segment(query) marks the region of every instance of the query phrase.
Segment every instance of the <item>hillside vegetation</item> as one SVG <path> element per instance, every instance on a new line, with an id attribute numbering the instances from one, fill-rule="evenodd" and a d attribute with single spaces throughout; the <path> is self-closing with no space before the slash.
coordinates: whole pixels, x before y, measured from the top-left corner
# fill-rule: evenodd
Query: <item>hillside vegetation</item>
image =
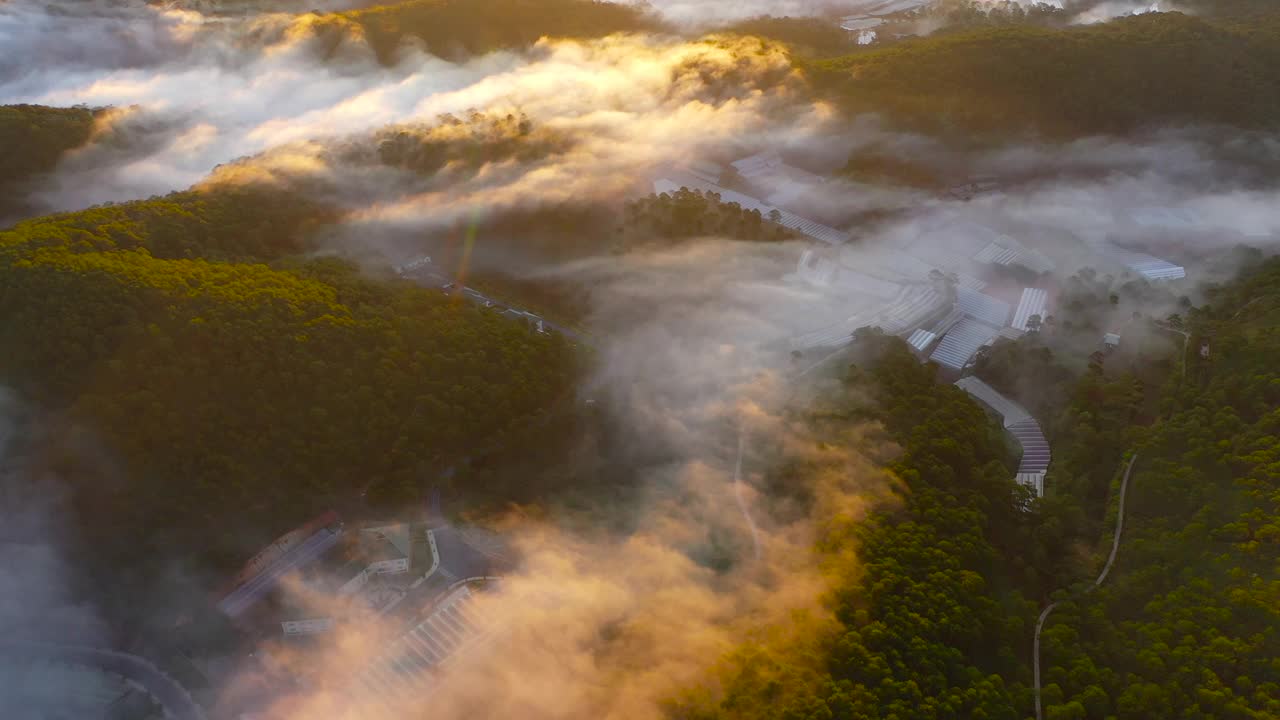
<path id="1" fill-rule="evenodd" d="M 339 32 L 357 31 L 366 39 L 384 62 L 394 61 L 398 48 L 406 42 L 420 42 L 431 53 L 442 57 L 455 58 L 530 45 L 542 37 L 593 38 L 620 32 L 632 32 L 656 29 L 657 23 L 635 6 L 592 0 L 410 0 L 321 16 L 314 22 L 318 29 Z"/>
<path id="2" fill-rule="evenodd" d="M 495 313 L 404 283 L 369 280 L 344 260 L 296 258 L 309 228 L 326 218 L 323 210 L 291 196 L 245 190 L 210 190 L 59 215 L 23 223 L 0 236 L 0 380 L 51 408 L 65 409 L 67 421 L 87 427 L 106 455 L 68 461 L 75 504 L 95 521 L 83 525 L 96 552 L 112 553 L 109 567 L 134 568 L 148 556 L 136 552 L 139 543 L 164 543 L 173 553 L 196 552 L 216 564 L 240 561 L 253 538 L 266 539 L 326 507 L 353 503 L 366 487 L 373 504 L 411 501 L 450 464 L 496 443 L 556 400 L 571 383 L 572 351 L 559 336 L 538 334 Z"/>
<path id="3" fill-rule="evenodd" d="M 1273 360 L 1280 351 L 1280 260 L 1258 264 L 1241 280 L 1211 294 L 1209 304 L 1189 313 L 1193 336 L 1186 383 L 1176 383 L 1165 398 L 1165 416 L 1142 443 L 1129 495 L 1124 544 L 1112 579 L 1100 591 L 1062 606 L 1045 631 L 1046 697 L 1053 718 L 1273 718 L 1280 714 L 1280 603 L 1280 583 L 1274 575 L 1280 557 L 1280 370 Z M 1209 357 L 1194 351 L 1207 341 Z"/>
<path id="4" fill-rule="evenodd" d="M 811 64 L 817 81 L 853 111 L 880 112 L 917 128 L 931 131 L 994 134 L 1037 132 L 1055 136 L 1128 132 L 1151 124 L 1216 123 L 1248 128 L 1275 127 L 1280 116 L 1280 19 L 1246 25 L 1218 24 L 1174 12 L 1130 17 L 1107 23 L 1059 30 L 1029 24 L 934 36 Z"/>
<path id="5" fill-rule="evenodd" d="M 718 32 L 770 39 L 785 43 L 800 54 L 821 57 L 828 57 L 847 52 L 854 46 L 849 33 L 833 22 L 824 19 L 803 17 L 780 17 L 764 16 L 736 22 L 723 28 Z"/>
<path id="6" fill-rule="evenodd" d="M 723 202 L 719 194 L 682 188 L 672 193 L 651 194 L 628 202 L 625 206 L 617 249 L 677 244 L 688 239 L 712 236 L 751 241 L 779 241 L 797 238 L 796 234 L 755 210 L 746 210 L 735 202 Z"/>
<path id="7" fill-rule="evenodd" d="M 833 579 L 831 593 L 837 627 L 816 637 L 802 637 L 794 644 L 750 643 L 730 657 L 716 684 L 720 692 L 693 692 L 673 702 L 672 717 L 691 719 L 858 718 L 981 718 L 1019 720 L 1029 703 L 1029 673 L 1022 656 L 1034 624 L 1036 608 L 1023 591 L 1034 571 L 1021 563 L 1022 552 L 1035 545 L 1035 516 L 1018 510 L 1027 492 L 1014 484 L 1007 449 L 999 430 L 982 409 L 959 389 L 936 382 L 934 365 L 921 365 L 901 339 L 865 334 L 860 337 L 864 356 L 845 380 L 846 391 L 809 419 L 817 443 L 825 442 L 824 428 L 878 421 L 903 451 L 889 467 L 901 483 L 899 505 L 882 507 L 870 520 L 833 528 L 819 548 L 838 556 L 857 546 L 859 567 Z"/>
<path id="8" fill-rule="evenodd" d="M 0 146 L 5 150 L 0 155 L 0 221 L 6 214 L 19 212 L 23 206 L 22 197 L 29 182 L 38 175 L 51 171 L 65 153 L 89 142 L 98 111 L 83 107 L 58 108 L 34 105 L 0 105 Z"/>
<path id="9" fill-rule="evenodd" d="M 827 558 L 856 549 L 860 570 L 833 578 L 829 598 L 837 623 L 833 629 L 798 622 L 745 644 L 726 659 L 713 684 L 672 701 L 670 717 L 691 720 L 767 718 L 1026 718 L 1032 714 L 1031 639 L 1037 610 L 1055 598 L 1062 601 L 1044 631 L 1042 654 L 1044 717 L 1056 720 L 1144 720 L 1150 718 L 1274 718 L 1280 711 L 1280 607 L 1274 570 L 1280 562 L 1280 373 L 1280 259 L 1253 262 L 1244 278 L 1208 293 L 1208 304 L 1187 313 L 1192 336 L 1185 381 L 1170 345 L 1148 344 L 1155 370 L 1144 379 L 1113 357 L 1092 360 L 1082 373 L 1056 363 L 1048 344 L 1006 346 L 1032 368 L 1020 379 L 989 365 L 993 378 L 1063 386 L 1044 406 L 1061 408 L 1047 497 L 1030 501 L 1009 483 L 1002 448 L 981 410 L 952 387 L 936 384 L 931 367 L 919 364 L 900 341 L 863 334 L 863 358 L 846 379 L 849 396 L 827 398 L 811 418 L 815 442 L 824 442 L 823 426 L 879 421 L 903 451 L 890 468 L 903 483 L 901 507 L 884 507 L 862 526 L 833 529 L 817 548 Z M 1107 557 L 1124 451 L 1137 451 L 1119 559 L 1102 589 L 1083 595 Z M 1086 277 L 1071 304 L 1100 288 Z M 1084 322 L 1092 311 L 1085 306 L 1058 319 Z M 1092 499 L 1101 478 L 1104 495 Z M 1086 543 L 1082 529 L 1098 531 Z"/>

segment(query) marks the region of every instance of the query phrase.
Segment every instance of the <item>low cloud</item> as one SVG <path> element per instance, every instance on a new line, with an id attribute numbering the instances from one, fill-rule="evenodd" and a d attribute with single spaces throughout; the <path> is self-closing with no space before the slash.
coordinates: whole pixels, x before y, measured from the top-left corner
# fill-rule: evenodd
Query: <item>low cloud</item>
<path id="1" fill-rule="evenodd" d="M 796 248 L 705 239 L 680 249 L 568 264 L 560 270 L 594 291 L 595 326 L 611 328 L 600 347 L 603 357 L 589 390 L 626 430 L 644 484 L 637 504 L 615 511 L 629 517 L 625 533 L 596 526 L 570 531 L 558 523 L 514 512 L 496 522 L 522 562 L 491 591 L 476 597 L 477 610 L 493 621 L 493 637 L 448 662 L 422 694 L 400 700 L 359 684 L 361 670 L 382 657 L 402 628 L 373 621 L 338 631 L 323 654 L 278 650 L 282 666 L 304 673 L 310 689 L 275 699 L 259 714 L 272 720 L 316 716 L 378 718 L 423 711 L 439 718 L 603 718 L 645 720 L 662 717 L 663 702 L 706 674 L 719 658 L 760 626 L 792 624 L 800 612 L 810 627 L 822 627 L 829 616 L 821 601 L 828 572 L 849 570 L 850 557 L 822 558 L 812 548 L 831 523 L 856 522 L 892 483 L 880 464 L 890 449 L 876 426 L 847 426 L 822 437 L 812 435 L 800 412 L 804 403 L 785 376 L 789 357 L 768 345 L 780 313 L 801 311 L 800 296 L 777 280 Z M 773 497 L 763 478 L 784 458 L 807 468 L 791 481 L 796 498 Z M 740 489 L 734 490 L 740 437 L 744 438 Z M 753 549 L 752 525 L 758 526 L 759 554 Z M 232 698 L 245 692 L 233 684 L 225 693 Z"/>
<path id="2" fill-rule="evenodd" d="M 36 72 L 0 74 L 0 101 L 61 105 L 82 104 L 120 108 L 102 122 L 114 141 L 105 148 L 95 144 L 67 158 L 52 181 L 35 198 L 51 211 L 158 194 L 196 184 L 218 165 L 266 152 L 260 162 L 283 164 L 297 172 L 301 156 L 390 124 L 429 123 L 444 113 L 465 115 L 471 111 L 524 113 L 536 124 L 584 138 L 571 157 L 537 167 L 489 168 L 482 181 L 469 187 L 471 205 L 517 204 L 534 195 L 552 201 L 615 194 L 656 163 L 685 159 L 705 146 L 775 139 L 784 134 L 804 134 L 830 119 L 831 110 L 804 101 L 804 86 L 781 49 L 738 40 L 693 41 L 623 36 L 581 42 L 545 41 L 524 52 L 498 52 L 458 64 L 410 50 L 391 68 L 379 64 L 359 37 L 349 37 L 333 52 L 305 23 L 282 16 L 217 19 L 191 11 L 162 11 L 135 5 L 65 16 L 29 0 L 12 2 L 0 38 L 37 37 L 50 44 L 63 28 L 88 16 L 97 31 L 79 46 L 128 58 L 91 65 L 72 57 L 54 56 Z M 428 193 L 370 209 L 369 216 L 387 219 L 441 214 L 439 198 Z M 149 27 L 148 34 L 127 34 L 117 27 Z M 125 49 L 145 45 L 145 54 Z"/>
<path id="3" fill-rule="evenodd" d="M 16 397 L 5 388 L 0 388 L 0 550 L 5 560 L 0 566 L 0 635 L 6 642 L 35 640 L 89 643 L 105 639 L 106 633 L 95 610 L 80 599 L 76 591 L 75 570 L 66 556 L 74 550 L 74 534 L 69 524 L 59 477 L 33 463 L 30 457 L 34 421 Z M 6 707 L 6 689 L 0 681 L 0 707 Z"/>

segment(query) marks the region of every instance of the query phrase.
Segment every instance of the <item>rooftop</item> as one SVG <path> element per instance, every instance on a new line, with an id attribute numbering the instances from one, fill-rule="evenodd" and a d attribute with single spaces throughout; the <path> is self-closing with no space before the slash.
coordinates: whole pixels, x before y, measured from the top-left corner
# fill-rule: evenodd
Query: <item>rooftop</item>
<path id="1" fill-rule="evenodd" d="M 1047 309 L 1048 294 L 1045 290 L 1036 288 L 1024 288 L 1020 302 L 1015 311 L 1011 326 L 1019 330 L 1028 330 L 1028 322 L 1032 316 L 1038 316 L 1043 322 Z"/>
<path id="2" fill-rule="evenodd" d="M 1009 304 L 992 296 L 964 287 L 959 287 L 956 292 L 956 299 L 957 307 L 964 313 L 975 319 L 991 325 L 996 329 L 1005 325 L 1010 316 L 1011 309 Z"/>
<path id="3" fill-rule="evenodd" d="M 1129 251 L 1113 245 L 1104 245 L 1100 249 L 1104 257 L 1149 280 L 1173 280 L 1185 278 L 1186 274 L 1185 268 L 1165 260 L 1144 253 Z"/>
<path id="4" fill-rule="evenodd" d="M 1155 207 L 1134 209 L 1131 214 L 1132 220 L 1143 227 L 1175 230 L 1196 227 L 1201 223 L 1197 214 L 1187 208 Z"/>
<path id="5" fill-rule="evenodd" d="M 957 370 L 964 368 L 981 347 L 990 343 L 998 334 L 998 328 L 966 316 L 948 330 L 929 359 L 946 367 Z"/>

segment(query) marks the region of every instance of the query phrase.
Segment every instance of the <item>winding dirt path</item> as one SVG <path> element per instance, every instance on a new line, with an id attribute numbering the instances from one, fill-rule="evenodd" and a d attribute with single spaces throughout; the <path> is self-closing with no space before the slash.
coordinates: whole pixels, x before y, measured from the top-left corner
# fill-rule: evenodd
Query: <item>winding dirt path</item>
<path id="1" fill-rule="evenodd" d="M 1094 584 L 1078 595 L 1054 602 L 1044 608 L 1038 619 L 1035 632 L 1033 653 L 1035 708 L 1037 720 L 1042 720 L 1041 689 L 1040 645 L 1042 629 L 1050 613 L 1061 603 L 1084 595 L 1101 586 L 1109 574 L 1118 555 L 1124 523 L 1126 498 L 1131 472 L 1138 457 L 1136 452 L 1131 458 L 1126 469 L 1121 485 L 1118 512 L 1112 547 L 1108 560 Z"/>

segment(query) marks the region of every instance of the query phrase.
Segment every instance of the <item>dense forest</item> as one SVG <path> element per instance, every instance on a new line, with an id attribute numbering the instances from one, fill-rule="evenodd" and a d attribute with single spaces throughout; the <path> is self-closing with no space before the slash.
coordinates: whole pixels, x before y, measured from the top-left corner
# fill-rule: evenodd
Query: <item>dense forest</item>
<path id="1" fill-rule="evenodd" d="M 790 644 L 750 643 L 733 655 L 716 683 L 721 692 L 697 691 L 674 701 L 671 716 L 691 719 L 744 718 L 1021 718 L 1029 702 L 1030 676 L 1023 649 L 1028 646 L 1037 607 L 1024 588 L 1034 584 L 1034 569 L 1022 563 L 1022 553 L 1036 542 L 1034 513 L 1023 512 L 1027 492 L 1012 480 L 1012 460 L 999 428 L 965 393 L 935 380 L 935 366 L 920 363 L 901 340 L 865 332 L 859 338 L 861 357 L 844 380 L 845 391 L 811 412 L 806 422 L 813 428 L 815 442 L 825 442 L 824 427 L 877 421 L 902 450 L 890 468 L 900 483 L 899 503 L 888 503 L 868 521 L 833 528 L 819 547 L 836 555 L 853 544 L 859 548 L 859 566 L 832 580 L 836 627 L 817 638 L 802 638 L 799 653 Z"/>
<path id="2" fill-rule="evenodd" d="M 84 145 L 90 140 L 96 119 L 101 111 L 81 107 L 59 108 L 31 105 L 0 105 L 0 146 L 5 149 L 0 155 L 0 222 L 8 215 L 20 212 L 24 206 L 22 198 L 27 184 L 35 177 L 53 170 L 60 158 L 67 152 Z"/>
<path id="3" fill-rule="evenodd" d="M 1280 346 L 1280 260 L 1256 260 L 1241 280 L 1208 291 L 1206 304 L 1163 318 L 1133 318 L 1128 351 L 1073 356 L 1081 340 L 1047 330 L 995 348 L 978 371 L 1046 417 L 1055 453 L 1044 499 L 1030 499 L 1010 485 L 1006 453 L 993 426 L 967 397 L 936 381 L 931 366 L 919 364 L 898 340 L 861 333 L 859 358 L 843 382 L 852 392 L 805 411 L 816 442 L 825 442 L 824 424 L 879 422 L 902 450 L 890 469 L 902 481 L 901 502 L 886 504 L 870 522 L 854 528 L 835 528 L 818 546 L 822 554 L 857 548 L 860 570 L 833 577 L 830 595 L 836 628 L 802 625 L 746 643 L 726 659 L 713 684 L 672 701 L 670 716 L 678 718 L 1023 718 L 1031 715 L 1030 660 L 1032 630 L 1038 609 L 1052 600 L 1062 601 L 1045 628 L 1042 653 L 1044 717 L 1059 720 L 1136 720 L 1153 717 L 1262 719 L 1280 713 L 1278 587 L 1272 575 L 1280 556 L 1278 513 L 1280 372 L 1272 361 Z M 1087 326 L 1114 313 L 1104 309 L 1162 292 L 1139 281 L 1119 282 L 1087 272 L 1073 281 L 1061 319 Z M 1105 559 L 1116 517 L 1120 473 L 1129 454 L 1137 453 L 1119 562 L 1101 589 L 1085 594 Z M 1184 356 L 1182 343 L 1143 338 L 1143 328 L 1184 328 L 1190 334 Z"/>
<path id="4" fill-rule="evenodd" d="M 331 211 L 295 193 L 265 186 L 246 187 L 222 185 L 210 191 L 185 191 L 146 200 L 100 206 L 74 212 L 54 214 L 22 222 L 0 233 L 0 246 L 12 251 L 42 248 L 68 248 L 78 252 L 95 251 L 145 250 L 147 254 L 164 259 L 201 258 L 216 261 L 266 261 L 302 251 L 306 234 L 336 217 Z"/>
<path id="5" fill-rule="evenodd" d="M 829 57 L 848 52 L 854 45 L 849 33 L 833 22 L 824 19 L 803 17 L 780 17 L 764 16 L 736 22 L 725 27 L 719 32 L 769 39 L 785 43 L 795 52 L 803 56 Z"/>
<path id="6" fill-rule="evenodd" d="M 657 29 L 659 25 L 636 6 L 592 0 L 410 0 L 351 11 L 321 15 L 309 23 L 318 31 L 344 34 L 355 31 L 367 40 L 383 62 L 393 63 L 400 47 L 407 42 L 421 43 L 430 53 L 447 58 L 459 58 L 495 50 L 526 47 L 544 36 L 578 38 L 600 37 L 619 32 L 635 32 Z"/>
<path id="7" fill-rule="evenodd" d="M 707 236 L 762 243 L 802 240 L 771 217 L 689 188 L 609 204 L 575 198 L 510 209 L 477 208 L 451 228 L 407 229 L 391 241 L 433 257 L 416 284 L 321 250 L 315 239 L 343 224 L 342 201 L 371 204 L 370 196 L 337 198 L 341 172 L 377 169 L 404 193 L 444 190 L 502 167 L 527 169 L 574 148 L 576 136 L 504 110 L 402 124 L 325 145 L 333 175 L 266 185 L 210 182 L 188 191 L 31 219 L 0 230 L 0 384 L 36 408 L 31 441 L 39 478 L 56 478 L 73 513 L 75 578 L 134 591 L 193 567 L 221 577 L 272 538 L 329 508 L 355 519 L 420 510 L 425 490 L 437 486 L 472 513 L 515 501 L 582 509 L 603 527 L 636 510 L 649 463 L 666 462 L 584 376 L 596 341 L 584 332 L 541 332 L 457 291 L 462 284 L 566 327 L 593 317 L 592 293 L 568 261 L 671 247 Z M 1034 706 L 1031 642 L 1039 611 L 1058 602 L 1043 631 L 1043 707 L 1049 720 L 1244 719 L 1280 718 L 1280 259 L 1241 249 L 1222 265 L 1246 268 L 1234 282 L 1204 289 L 1087 271 L 1054 281 L 1053 311 L 1017 340 L 1001 339 L 979 353 L 973 372 L 1032 411 L 1054 449 L 1043 498 L 1013 480 L 1019 450 L 989 411 L 946 381 L 901 340 L 864 327 L 819 396 L 786 409 L 789 436 L 760 440 L 760 492 L 799 517 L 817 506 L 813 448 L 845 450 L 853 428 L 875 445 L 889 482 L 866 496 L 869 514 L 823 525 L 815 551 L 828 579 L 824 613 L 753 633 L 665 709 L 674 720 L 1027 719 Z M 826 20 L 763 17 L 723 29 L 786 42 L 809 82 L 795 84 L 797 105 L 834 97 L 848 114 L 879 112 L 897 126 L 971 143 L 1123 133 L 1176 124 L 1272 130 L 1280 116 L 1280 17 L 1264 0 L 1182 0 L 1205 14 L 1153 13 L 1090 26 L 1069 26 L 1067 10 L 957 1 L 894 22 L 933 17 L 946 26 L 933 35 L 861 49 Z M 407 43 L 451 59 L 528 46 L 540 39 L 667 29 L 642 5 L 575 0 L 411 0 L 298 19 L 335 42 L 362 36 L 389 65 Z M 0 218 L 21 213 L 23 192 L 71 151 L 93 141 L 99 109 L 0 106 Z M 939 190 L 951 181 L 888 144 L 861 148 L 842 172 L 860 181 Z M 695 74 L 722 99 L 746 97 L 783 79 L 756 75 L 749 60 L 726 70 L 693 61 L 675 71 L 673 88 Z M 1127 460 L 1136 457 L 1118 562 L 1105 585 L 1092 589 L 1119 517 L 1119 482 Z M 117 596 L 105 609 L 112 623 L 149 602 L 202 608 L 207 602 Z M 695 557 L 713 573 L 734 564 L 729 548 Z M 1118 348 L 1100 344 L 1104 332 L 1122 336 Z"/>
<path id="8" fill-rule="evenodd" d="M 714 236 L 751 241 L 778 241 L 797 238 L 796 234 L 755 210 L 744 209 L 735 202 L 723 202 L 719 194 L 683 188 L 672 193 L 653 194 L 627 202 L 619 230 L 619 248 L 632 248 L 642 245 L 660 245 L 691 238 Z"/>
<path id="9" fill-rule="evenodd" d="M 556 401 L 572 385 L 575 351 L 563 340 L 437 291 L 367 277 L 338 257 L 300 257 L 307 231 L 325 217 L 323 210 L 288 195 L 243 189 L 191 192 L 27 221 L 0 235 L 0 343 L 0 379 L 49 409 L 66 409 L 59 423 L 87 429 L 99 453 L 74 444 L 52 453 L 74 487 L 74 505 L 95 520 L 83 524 L 96 560 L 121 572 L 191 552 L 215 566 L 234 564 L 260 543 L 325 508 L 350 506 L 365 490 L 376 507 L 412 501 L 454 463 L 493 447 Z M 170 551 L 158 556 L 138 553 L 137 546 L 162 544 Z"/>
<path id="10" fill-rule="evenodd" d="M 1153 13 L 1087 26 L 1056 29 L 1027 24 L 934 35 L 875 50 L 808 64 L 820 85 L 840 99 L 849 110 L 880 112 L 909 125 L 931 131 L 1004 135 L 1035 131 L 1050 136 L 1127 132 L 1150 125 L 1188 122 L 1225 124 L 1247 128 L 1274 128 L 1280 109 L 1280 16 L 1248 24 L 1220 23 L 1176 13 Z"/>
<path id="11" fill-rule="evenodd" d="M 378 159 L 382 164 L 411 171 L 422 176 L 435 175 L 448 165 L 474 172 L 485 164 L 504 161 L 529 163 L 566 150 L 573 145 L 573 139 L 562 133 L 535 124 L 524 114 L 508 114 L 502 115 L 474 112 L 463 118 L 447 114 L 437 118 L 433 124 L 400 125 L 384 128 L 374 133 L 372 140 L 376 145 Z"/>
<path id="12" fill-rule="evenodd" d="M 1047 718 L 1271 718 L 1280 714 L 1280 638 L 1275 569 L 1280 561 L 1280 440 L 1280 373 L 1274 360 L 1280 349 L 1280 261 L 1253 264 L 1243 279 L 1209 293 L 1208 303 L 1187 313 L 1191 335 L 1185 379 L 1179 374 L 1163 398 L 1160 419 L 1135 447 L 1139 455 L 1130 490 L 1124 542 L 1115 576 L 1100 591 L 1065 602 L 1047 625 L 1044 641 Z"/>

